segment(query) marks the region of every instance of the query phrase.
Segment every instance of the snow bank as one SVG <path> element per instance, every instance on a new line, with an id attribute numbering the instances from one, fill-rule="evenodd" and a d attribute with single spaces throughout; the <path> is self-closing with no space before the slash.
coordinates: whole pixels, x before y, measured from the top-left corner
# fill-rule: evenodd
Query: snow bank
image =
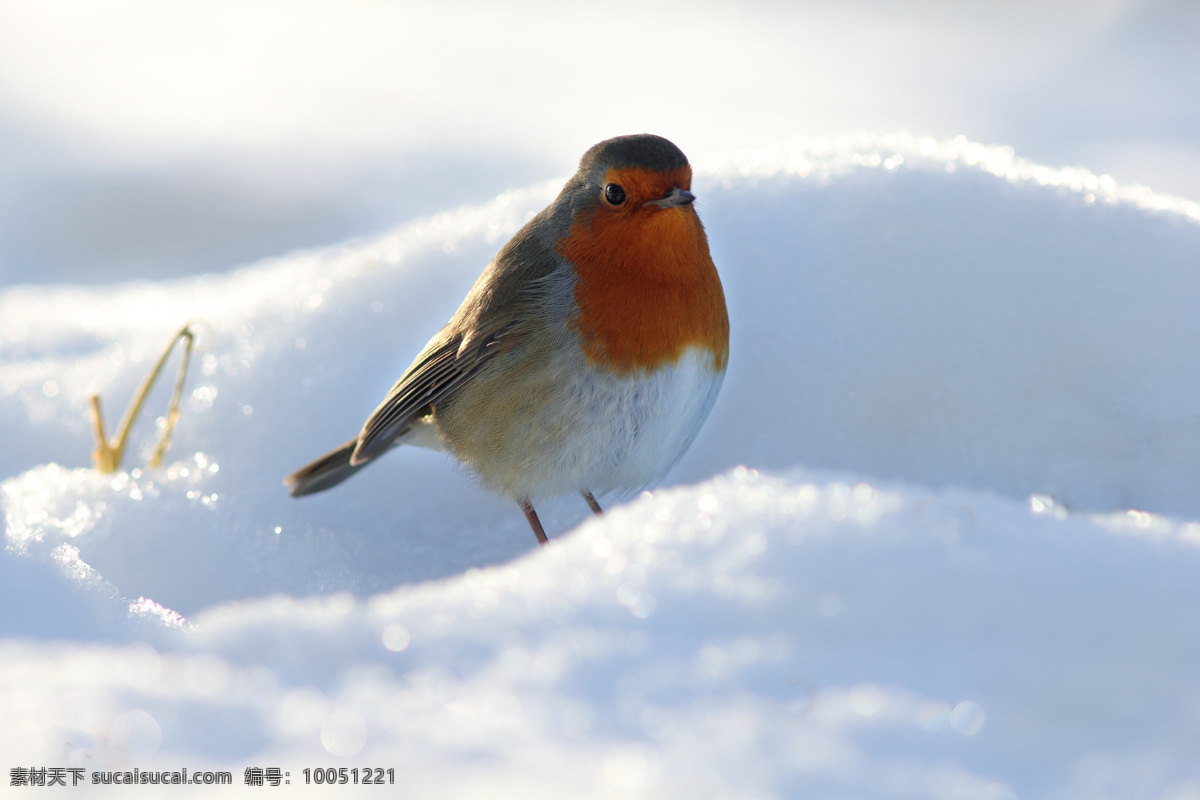
<path id="1" fill-rule="evenodd" d="M 0 292 L 0 416 L 10 444 L 0 455 L 7 553 L 0 561 L 2 751 L 16 765 L 228 770 L 280 766 L 297 785 L 306 766 L 382 766 L 413 796 L 641 796 L 1186 797 L 1200 794 L 1200 680 L 1195 678 L 1199 520 L 1200 371 L 1194 369 L 1200 207 L 1079 171 L 1039 168 L 1000 148 L 895 135 L 792 142 L 775 150 L 697 160 L 696 191 L 729 299 L 734 336 L 730 372 L 712 418 L 669 482 L 696 485 L 646 494 L 594 521 L 574 498 L 543 509 L 554 545 L 540 552 L 514 506 L 480 492 L 434 453 L 398 451 L 334 492 L 295 502 L 278 483 L 286 472 L 351 435 L 429 334 L 448 317 L 486 260 L 558 187 L 542 185 L 405 226 L 384 237 L 195 279 L 92 289 L 17 287 Z M 112 418 L 172 332 L 195 317 L 207 332 L 166 469 L 96 476 L 87 464 L 86 395 L 100 393 Z M 147 452 L 166 387 L 156 393 L 135 444 Z"/>

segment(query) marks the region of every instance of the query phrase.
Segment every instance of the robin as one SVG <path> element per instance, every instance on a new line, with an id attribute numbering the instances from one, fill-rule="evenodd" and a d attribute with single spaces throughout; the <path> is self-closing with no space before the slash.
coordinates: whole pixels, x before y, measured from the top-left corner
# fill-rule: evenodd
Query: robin
<path id="1" fill-rule="evenodd" d="M 605 140 L 589 149 L 557 198 L 516 233 L 486 267 L 451 320 L 429 342 L 362 427 L 357 437 L 285 478 L 294 497 L 332 488 L 396 445 L 409 444 L 447 451 L 473 472 L 484 486 L 518 502 L 541 545 L 548 541 L 532 503 L 551 496 L 580 492 L 594 513 L 602 514 L 597 495 L 640 490 L 659 481 L 686 451 L 715 402 L 727 364 L 729 326 L 723 290 L 690 189 L 692 173 L 686 157 L 671 141 L 644 133 Z"/>

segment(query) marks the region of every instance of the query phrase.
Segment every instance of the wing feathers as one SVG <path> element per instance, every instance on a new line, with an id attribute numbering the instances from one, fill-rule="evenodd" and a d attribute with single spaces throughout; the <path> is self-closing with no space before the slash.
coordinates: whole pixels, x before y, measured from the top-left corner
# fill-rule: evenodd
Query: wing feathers
<path id="1" fill-rule="evenodd" d="M 451 340 L 436 347 L 414 365 L 396 384 L 385 399 L 364 424 L 350 460 L 351 466 L 358 466 L 380 455 L 391 447 L 396 438 L 406 431 L 414 418 L 425 415 L 430 407 L 471 378 L 482 364 L 500 350 L 500 339 L 507 331 L 507 326 L 488 337 L 480 344 L 464 353 L 459 353 L 460 345 L 457 340 Z"/>

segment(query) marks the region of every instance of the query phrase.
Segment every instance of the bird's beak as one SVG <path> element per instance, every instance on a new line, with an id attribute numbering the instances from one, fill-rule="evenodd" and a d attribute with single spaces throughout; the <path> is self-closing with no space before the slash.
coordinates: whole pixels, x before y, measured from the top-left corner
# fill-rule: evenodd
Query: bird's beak
<path id="1" fill-rule="evenodd" d="M 657 200 L 648 201 L 647 205 L 653 205 L 662 208 L 668 208 L 690 204 L 695 200 L 695 195 L 689 191 L 675 187 L 663 197 Z"/>

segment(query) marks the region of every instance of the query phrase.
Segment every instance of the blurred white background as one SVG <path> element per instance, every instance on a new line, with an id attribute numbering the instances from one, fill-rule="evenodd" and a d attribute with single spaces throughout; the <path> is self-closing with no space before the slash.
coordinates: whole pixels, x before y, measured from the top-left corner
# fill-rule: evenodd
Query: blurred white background
<path id="1" fill-rule="evenodd" d="M 900 129 L 1009 145 L 1020 155 L 1050 165 L 1078 165 L 1162 192 L 1200 198 L 1200 4 L 1185 2 L 770 2 L 444 3 L 437 5 L 369 0 L 217 0 L 200 4 L 171 0 L 0 0 L 0 283 L 105 282 L 222 270 L 265 256 L 379 231 L 404 219 L 487 198 L 505 189 L 567 174 L 587 145 L 612 135 L 646 130 L 669 136 L 694 158 L 706 151 L 751 148 L 790 136 Z"/>

